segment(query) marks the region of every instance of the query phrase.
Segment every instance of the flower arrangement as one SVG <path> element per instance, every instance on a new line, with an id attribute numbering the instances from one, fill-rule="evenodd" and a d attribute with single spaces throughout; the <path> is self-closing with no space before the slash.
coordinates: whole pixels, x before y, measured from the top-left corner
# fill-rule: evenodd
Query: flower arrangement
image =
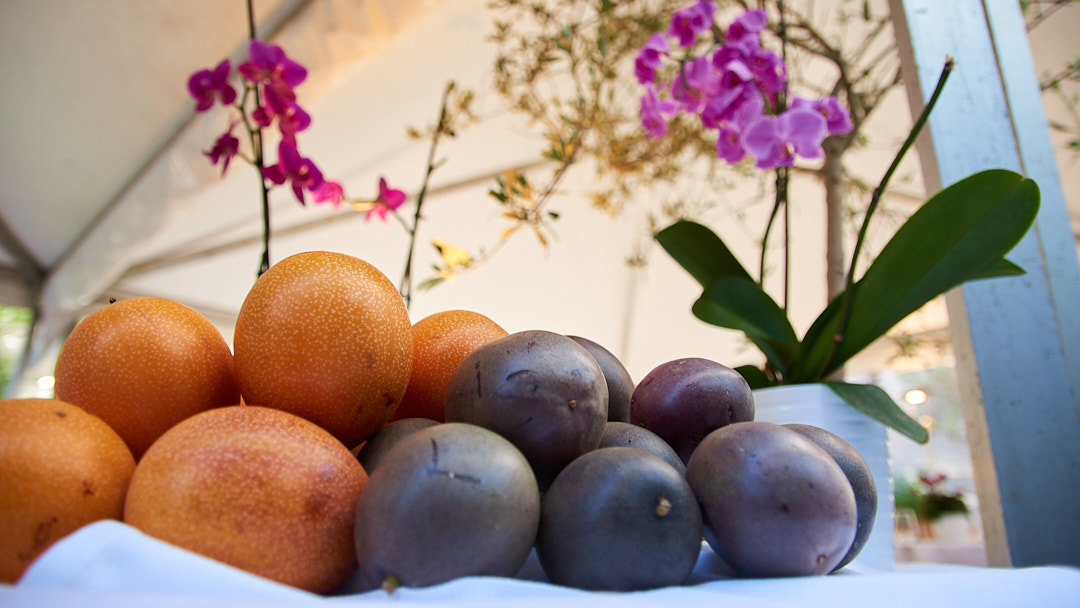
<path id="1" fill-rule="evenodd" d="M 187 88 L 198 112 L 207 112 L 219 103 L 235 113 L 227 128 L 204 153 L 212 165 L 220 166 L 224 176 L 234 158 L 241 158 L 257 170 L 262 201 L 263 247 L 258 275 L 270 267 L 269 247 L 271 232 L 269 213 L 269 192 L 275 187 L 288 186 L 299 203 L 305 206 L 309 197 L 316 204 L 327 203 L 339 208 L 344 201 L 354 210 L 365 212 L 367 220 L 395 218 L 410 236 L 401 282 L 399 287 L 407 306 L 411 301 L 413 286 L 412 264 L 421 211 L 429 180 L 436 166 L 434 153 L 441 136 L 454 134 L 448 113 L 448 101 L 455 88 L 452 82 L 446 87 L 437 125 L 431 130 L 431 151 L 423 183 L 416 197 L 416 213 L 409 219 L 398 211 L 409 197 L 404 191 L 390 186 L 384 176 L 379 178 L 377 195 L 373 198 L 351 198 L 340 182 L 326 178 L 315 162 L 301 153 L 297 136 L 311 125 L 311 116 L 298 102 L 296 88 L 307 79 L 307 69 L 286 54 L 281 47 L 257 39 L 252 28 L 247 60 L 233 68 L 230 59 L 224 59 L 214 67 L 195 71 L 188 79 Z M 444 265 L 450 269 L 466 263 L 459 249 L 433 239 L 433 245 L 442 255 Z M 278 137 L 276 162 L 269 165 L 264 154 L 265 139 L 272 134 Z M 247 137 L 250 154 L 242 153 L 240 139 L 233 133 L 241 125 Z M 232 81 L 237 74 L 242 91 L 238 92 Z M 253 24 L 251 3 L 248 3 L 249 23 Z"/>
<path id="2" fill-rule="evenodd" d="M 219 102 L 234 109 L 237 115 L 205 154 L 214 166 L 220 165 L 224 176 L 233 158 L 240 157 L 258 170 L 264 210 L 268 209 L 268 196 L 271 185 L 289 185 L 298 201 L 306 205 L 306 195 L 310 193 L 314 202 L 340 205 L 344 197 L 344 191 L 340 183 L 325 179 L 315 162 L 300 153 L 296 135 L 311 126 L 311 117 L 297 101 L 295 88 L 307 79 L 307 69 L 286 55 L 280 47 L 253 38 L 248 45 L 248 60 L 237 66 L 243 89 L 240 95 L 231 83 L 233 68 L 229 59 L 222 60 L 215 68 L 198 70 L 190 76 L 187 84 L 188 92 L 196 102 L 196 112 L 207 112 Z M 277 125 L 280 139 L 276 164 L 267 165 L 263 153 L 264 129 Z M 238 125 L 243 125 L 251 148 L 251 157 L 240 153 L 240 139 L 233 134 Z M 260 274 L 269 267 L 269 230 L 266 226 Z M 384 201 L 383 215 L 390 204 L 400 204 L 405 198 L 387 189 L 382 181 L 383 191 L 393 195 L 392 201 Z"/>
<path id="3" fill-rule="evenodd" d="M 709 324 L 739 331 L 764 355 L 764 365 L 737 368 L 754 389 L 783 384 L 825 383 L 846 402 L 875 419 L 922 443 L 928 440 L 927 430 L 903 411 L 880 387 L 836 381 L 845 363 L 931 299 L 966 281 L 1024 273 L 1004 258 L 1033 224 L 1039 201 L 1037 184 L 1009 171 L 992 170 L 972 175 L 929 198 L 897 231 L 858 280 L 856 267 L 870 220 L 894 171 L 924 124 L 954 66 L 948 59 L 936 89 L 874 193 L 865 213 L 846 274 L 846 288 L 830 302 L 802 337 L 797 336 L 785 309 L 764 290 L 762 277 L 754 279 L 715 232 L 699 223 L 682 219 L 657 232 L 655 239 L 704 289 L 692 308 L 693 314 Z M 732 164 L 753 158 L 755 168 L 777 172 L 773 219 L 787 204 L 788 171 L 798 159 L 822 159 L 824 137 L 849 129 L 847 113 L 834 98 L 794 99 L 789 103 L 783 55 L 761 47 L 760 36 L 767 19 L 765 11 L 749 9 L 724 29 L 714 23 L 716 2 L 701 0 L 674 13 L 665 32 L 654 34 L 635 57 L 635 74 L 645 90 L 641 100 L 641 125 L 652 137 L 663 138 L 666 122 L 679 113 L 698 115 L 702 128 L 716 134 L 716 156 Z M 665 66 L 675 75 L 666 84 L 657 77 Z M 762 241 L 763 249 L 773 222 L 771 218 Z M 672 42 L 685 53 L 674 58 Z"/>
<path id="4" fill-rule="evenodd" d="M 932 524 L 948 515 L 968 515 L 969 508 L 961 492 L 948 492 L 943 489 L 946 479 L 945 473 L 921 473 L 915 483 L 902 479 L 898 480 L 894 491 L 896 508 L 909 508 L 915 515 L 919 523 L 923 536 L 933 537 Z"/>
<path id="5" fill-rule="evenodd" d="M 716 3 L 708 0 L 700 1 L 673 14 L 668 32 L 654 34 L 635 58 L 635 75 L 647 91 L 641 100 L 642 124 L 651 136 L 658 139 L 664 135 L 668 118 L 681 111 L 699 115 L 703 127 L 716 131 L 717 156 L 732 165 L 751 155 L 758 169 L 790 168 L 796 158 L 817 159 L 825 155 L 822 143 L 826 136 L 847 133 L 853 126 L 849 115 L 834 96 L 817 99 L 796 98 L 786 105 L 786 69 L 781 55 L 761 46 L 761 32 L 767 24 L 767 13 L 761 9 L 747 10 L 729 25 L 722 43 L 715 43 L 710 55 L 684 58 L 675 78 L 663 87 L 670 91 L 671 99 L 661 99 L 656 89 L 657 71 L 671 55 L 670 37 L 685 49 L 697 45 L 698 35 L 712 32 Z"/>

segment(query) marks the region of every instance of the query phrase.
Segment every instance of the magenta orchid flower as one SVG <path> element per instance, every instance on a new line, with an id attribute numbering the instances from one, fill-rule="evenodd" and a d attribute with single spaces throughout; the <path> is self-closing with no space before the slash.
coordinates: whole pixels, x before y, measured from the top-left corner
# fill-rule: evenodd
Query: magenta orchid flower
<path id="1" fill-rule="evenodd" d="M 282 141 L 279 145 L 278 164 L 263 168 L 263 176 L 278 186 L 289 182 L 296 197 L 301 204 L 306 204 L 304 190 L 313 190 L 323 183 L 323 176 L 315 164 L 311 160 L 301 156 L 295 144 L 287 141 Z"/>
<path id="2" fill-rule="evenodd" d="M 683 110 L 690 113 L 699 113 L 708 99 L 718 93 L 720 89 L 720 81 L 718 76 L 712 69 L 708 59 L 704 56 L 686 62 L 682 71 L 672 84 L 671 90 L 672 98 L 679 102 Z"/>
<path id="3" fill-rule="evenodd" d="M 231 62 L 226 58 L 212 70 L 206 69 L 198 71 L 190 76 L 188 82 L 188 90 L 191 96 L 197 101 L 196 112 L 203 112 L 211 108 L 219 97 L 224 105 L 232 104 L 237 98 L 236 90 L 229 84 L 228 80 L 231 70 Z"/>
<path id="4" fill-rule="evenodd" d="M 335 209 L 339 207 L 344 197 L 344 190 L 341 184 L 337 182 L 329 180 L 324 180 L 317 186 L 311 190 L 314 202 L 319 203 L 329 202 L 333 205 Z"/>
<path id="5" fill-rule="evenodd" d="M 730 24 L 726 33 L 726 44 L 751 48 L 760 46 L 760 33 L 767 24 L 767 16 L 766 11 L 759 9 L 750 9 L 745 11 Z"/>
<path id="6" fill-rule="evenodd" d="M 222 164 L 222 176 L 226 173 L 229 164 L 232 158 L 237 155 L 239 148 L 239 139 L 231 133 L 237 124 L 235 120 L 229 127 L 227 131 L 218 138 L 211 149 L 202 153 L 210 159 L 212 165 L 216 166 L 220 161 Z"/>
<path id="7" fill-rule="evenodd" d="M 278 92 L 288 98 L 292 89 L 302 83 L 307 78 L 307 70 L 300 64 L 289 58 L 279 46 L 273 45 L 257 40 L 253 40 L 248 44 L 249 61 L 238 66 L 238 70 L 247 81 L 256 84 L 277 85 L 282 89 Z"/>
<path id="8" fill-rule="evenodd" d="M 265 99 L 262 105 L 257 107 L 252 113 L 253 120 L 261 127 L 268 127 L 290 104 L 295 102 L 295 94 L 290 90 L 283 90 L 279 87 L 264 87 Z"/>
<path id="9" fill-rule="evenodd" d="M 658 32 L 652 35 L 643 47 L 639 50 L 634 64 L 635 74 L 640 84 L 654 82 L 656 78 L 656 72 L 663 64 L 663 57 L 670 55 L 670 46 L 665 34 Z"/>
<path id="10" fill-rule="evenodd" d="M 716 128 L 721 122 L 729 120 L 742 105 L 760 97 L 757 84 L 749 68 L 744 61 L 745 54 L 731 47 L 723 47 L 713 55 L 712 66 L 719 74 L 718 92 L 706 100 L 701 112 L 702 123 L 708 128 Z"/>
<path id="11" fill-rule="evenodd" d="M 745 50 L 735 46 L 721 46 L 713 53 L 711 61 L 713 69 L 720 74 L 721 87 L 733 86 L 751 81 L 754 76 L 748 64 L 750 59 Z"/>
<path id="12" fill-rule="evenodd" d="M 379 193 L 374 205 L 367 212 L 366 219 L 370 220 L 373 215 L 378 216 L 382 221 L 387 221 L 387 214 L 391 211 L 396 211 L 405 201 L 407 197 L 404 191 L 398 189 L 390 188 L 384 178 L 380 178 L 379 183 Z"/>
<path id="13" fill-rule="evenodd" d="M 308 128 L 311 123 L 310 115 L 300 106 L 295 101 L 295 95 L 291 88 L 284 86 L 269 85 L 264 87 L 265 95 L 265 104 L 258 107 L 252 112 L 252 119 L 261 127 L 268 127 L 276 118 L 283 139 L 290 142 L 295 143 L 296 134 Z"/>
<path id="14" fill-rule="evenodd" d="M 811 159 L 824 157 L 824 151 L 821 145 L 827 131 L 825 119 L 820 113 L 803 108 L 789 109 L 778 116 L 763 116 L 749 126 L 743 136 L 743 142 L 748 152 L 757 159 L 755 167 L 767 169 L 793 165 L 795 156 Z"/>
<path id="15" fill-rule="evenodd" d="M 834 95 L 824 98 L 812 100 L 799 97 L 795 98 L 790 105 L 791 109 L 806 108 L 820 113 L 826 119 L 827 131 L 830 135 L 849 133 L 854 127 L 848 110 L 842 106 Z"/>
<path id="16" fill-rule="evenodd" d="M 764 101 L 761 95 L 750 87 L 744 89 L 750 92 L 750 96 L 734 108 L 729 117 L 718 124 L 717 155 L 721 159 L 731 164 L 739 163 L 746 156 L 747 152 L 743 139 L 743 135 L 749 127 L 757 122 L 764 114 Z"/>
<path id="17" fill-rule="evenodd" d="M 826 135 L 850 132 L 853 128 L 850 115 L 833 96 L 816 100 L 796 98 L 787 110 L 778 115 L 766 114 L 767 101 L 772 105 L 787 86 L 786 66 L 781 55 L 761 47 L 761 35 L 767 26 L 767 13 L 763 10 L 746 10 L 727 27 L 724 43 L 706 56 L 683 60 L 683 68 L 670 84 L 654 84 L 661 59 L 659 35 L 654 35 L 639 52 L 635 64 L 635 74 L 646 89 L 641 101 L 642 126 L 652 138 L 661 138 L 667 130 L 667 119 L 680 109 L 699 115 L 703 125 L 717 132 L 716 156 L 729 163 L 737 163 L 752 155 L 758 168 L 773 169 L 794 164 L 796 158 L 817 159 L 825 155 L 822 144 Z M 677 39 L 681 47 L 693 47 L 699 35 L 712 29 L 717 4 L 707 0 L 701 0 L 674 13 L 666 34 Z M 657 91 L 669 87 L 671 100 L 661 100 Z"/>
<path id="18" fill-rule="evenodd" d="M 298 105 L 294 103 L 290 103 L 284 109 L 279 116 L 279 129 L 284 140 L 295 143 L 295 139 L 296 133 L 304 130 L 310 126 L 311 120 L 310 115 Z"/>
<path id="19" fill-rule="evenodd" d="M 681 47 L 688 47 L 693 46 L 699 33 L 706 32 L 712 28 L 716 7 L 716 2 L 709 0 L 700 0 L 694 4 L 674 13 L 667 34 L 673 38 L 677 38 Z"/>
<path id="20" fill-rule="evenodd" d="M 750 54 L 748 66 L 764 93 L 774 94 L 784 90 L 786 83 L 786 69 L 782 58 L 776 53 L 768 49 L 756 48 Z"/>
<path id="21" fill-rule="evenodd" d="M 752 84 L 743 84 L 724 89 L 721 93 L 707 100 L 700 113 L 702 124 L 709 129 L 717 128 L 723 123 L 731 120 L 735 113 L 747 104 L 750 99 L 755 97 L 760 98 L 760 94 Z"/>
<path id="22" fill-rule="evenodd" d="M 717 157 L 725 161 L 730 164 L 735 164 L 741 161 L 746 155 L 746 149 L 742 142 L 742 134 L 741 130 L 731 123 L 725 122 L 719 126 L 716 148 L 717 152 Z"/>
<path id="23" fill-rule="evenodd" d="M 667 128 L 667 119 L 677 113 L 679 105 L 671 100 L 661 100 L 653 86 L 646 85 L 646 94 L 641 98 L 640 110 L 642 125 L 652 138 L 658 139 L 663 136 Z"/>

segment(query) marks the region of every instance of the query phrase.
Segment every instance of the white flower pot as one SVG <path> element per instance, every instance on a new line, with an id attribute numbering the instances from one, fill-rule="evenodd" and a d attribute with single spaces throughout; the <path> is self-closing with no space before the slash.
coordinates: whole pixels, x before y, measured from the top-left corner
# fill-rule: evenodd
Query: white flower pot
<path id="1" fill-rule="evenodd" d="M 877 488 L 878 504 L 873 530 L 864 547 L 849 567 L 854 566 L 878 570 L 894 570 L 896 565 L 894 533 L 894 502 L 891 458 L 888 431 L 885 426 L 851 407 L 824 384 L 803 384 L 758 389 L 753 392 L 755 407 L 755 420 L 783 424 L 794 423 L 812 425 L 829 431 L 848 441 L 860 454 L 870 467 Z"/>
<path id="2" fill-rule="evenodd" d="M 934 541 L 946 543 L 956 543 L 968 540 L 971 536 L 971 524 L 970 520 L 966 514 L 958 513 L 943 516 L 943 517 L 930 523 Z"/>

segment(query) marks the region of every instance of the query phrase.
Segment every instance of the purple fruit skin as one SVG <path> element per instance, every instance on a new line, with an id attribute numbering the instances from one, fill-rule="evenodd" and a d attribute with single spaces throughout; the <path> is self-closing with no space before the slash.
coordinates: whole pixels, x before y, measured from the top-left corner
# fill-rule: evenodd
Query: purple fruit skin
<path id="1" fill-rule="evenodd" d="M 417 431 L 440 424 L 436 421 L 428 418 L 415 417 L 400 419 L 385 425 L 364 443 L 362 447 L 357 453 L 357 458 L 366 471 L 370 475 L 378 464 L 382 457 L 387 451 L 406 437 Z"/>
<path id="2" fill-rule="evenodd" d="M 597 448 L 607 419 L 607 385 L 601 369 L 593 356 L 577 342 L 563 335 L 541 330 L 530 330 L 511 334 L 487 343 L 474 350 L 459 366 L 452 377 L 445 401 L 446 422 L 464 422 L 488 428 L 508 439 L 525 455 L 533 469 L 543 491 L 563 467 L 580 455 Z"/>
<path id="3" fill-rule="evenodd" d="M 818 427 L 802 424 L 786 424 L 785 426 L 808 438 L 831 455 L 841 468 L 851 484 L 855 494 L 857 509 L 857 532 L 851 548 L 834 570 L 839 570 L 854 560 L 865 545 L 873 529 L 878 505 L 877 491 L 870 467 L 858 452 L 849 442 L 829 431 Z"/>
<path id="4" fill-rule="evenodd" d="M 832 571 L 848 551 L 855 536 L 857 526 L 855 497 L 849 482 L 833 458 L 810 440 L 783 426 L 765 422 L 748 422 L 729 425 L 709 435 L 694 454 L 687 468 L 687 479 L 701 506 L 707 541 L 717 555 L 741 578 L 825 575 Z"/>
<path id="5" fill-rule="evenodd" d="M 630 401 L 634 386 L 632 378 L 621 362 L 613 353 L 594 341 L 578 336 L 568 336 L 591 353 L 597 361 L 606 379 L 608 388 L 608 421 L 629 422 L 630 418 Z"/>
<path id="6" fill-rule="evenodd" d="M 585 589 L 620 591 L 642 590 L 683 584 L 692 572 L 700 553 L 702 528 L 701 517 L 693 492 L 683 477 L 656 455 L 636 448 L 612 447 L 593 451 L 578 458 L 563 470 L 542 499 L 541 520 L 536 546 L 540 563 L 553 583 Z"/>
<path id="7" fill-rule="evenodd" d="M 465 576 L 513 577 L 525 563 L 536 538 L 540 516 L 540 494 L 530 467 L 522 454 L 509 441 L 488 430 L 473 425 L 444 423 L 414 432 L 390 449 L 372 474 L 356 508 L 354 538 L 360 572 L 375 587 L 393 581 L 407 587 L 427 587 Z"/>
<path id="8" fill-rule="evenodd" d="M 686 468 L 685 464 L 674 450 L 664 440 L 654 433 L 643 427 L 624 422 L 609 420 L 601 437 L 599 448 L 614 447 L 627 447 L 645 450 L 659 457 L 676 469 L 681 475 L 685 475 Z"/>
<path id="9" fill-rule="evenodd" d="M 754 418 L 753 396 L 749 385 L 739 373 L 728 367 L 704 358 L 684 358 L 663 363 L 652 370 L 636 387 L 631 398 L 630 421 L 655 433 L 672 446 L 686 464 L 699 443 L 711 432 L 732 423 L 750 421 Z"/>

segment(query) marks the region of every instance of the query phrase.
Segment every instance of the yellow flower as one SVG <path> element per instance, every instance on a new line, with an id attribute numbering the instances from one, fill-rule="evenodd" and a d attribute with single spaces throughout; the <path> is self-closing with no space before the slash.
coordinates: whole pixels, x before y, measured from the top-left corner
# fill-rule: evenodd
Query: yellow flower
<path id="1" fill-rule="evenodd" d="M 431 243 L 439 252 L 446 267 L 451 270 L 459 267 L 463 268 L 467 267 L 472 261 L 472 257 L 465 249 L 452 245 L 446 243 L 438 239 L 432 238 Z"/>

